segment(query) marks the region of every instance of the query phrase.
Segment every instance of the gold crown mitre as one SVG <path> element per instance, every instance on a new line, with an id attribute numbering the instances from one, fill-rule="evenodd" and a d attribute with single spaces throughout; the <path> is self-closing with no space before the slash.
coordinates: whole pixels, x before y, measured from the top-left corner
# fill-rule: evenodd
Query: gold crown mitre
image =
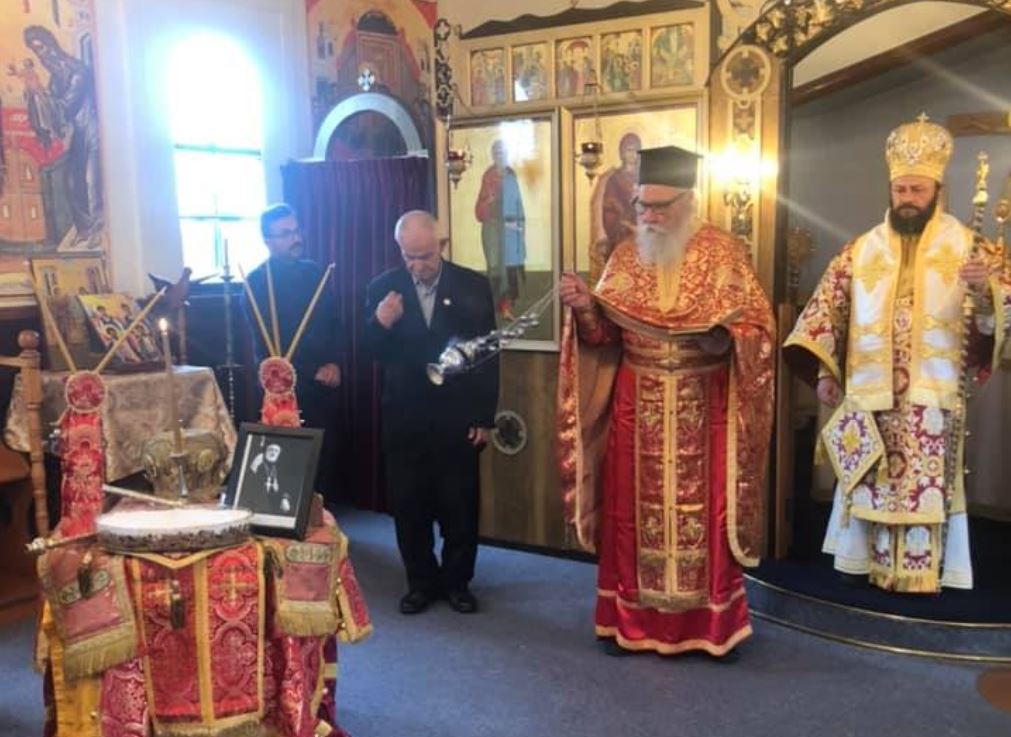
<path id="1" fill-rule="evenodd" d="M 886 143 L 886 157 L 890 180 L 894 180 L 899 177 L 914 175 L 930 177 L 938 182 L 943 181 L 944 174 L 953 149 L 953 139 L 949 131 L 942 126 L 929 121 L 926 114 L 922 113 L 915 121 L 900 126 L 891 132 Z"/>

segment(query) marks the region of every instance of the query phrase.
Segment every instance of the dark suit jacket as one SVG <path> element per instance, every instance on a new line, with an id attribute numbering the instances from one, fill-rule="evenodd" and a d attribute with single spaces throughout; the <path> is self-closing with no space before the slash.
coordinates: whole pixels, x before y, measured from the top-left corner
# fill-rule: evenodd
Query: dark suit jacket
<path id="1" fill-rule="evenodd" d="M 493 427 L 498 398 L 499 368 L 497 355 L 472 371 L 447 377 L 442 387 L 431 384 L 426 373 L 427 363 L 435 362 L 452 339 L 466 340 L 495 330 L 494 306 L 488 280 L 478 272 L 444 261 L 436 296 L 431 325 L 426 326 L 412 277 L 404 266 L 388 271 L 375 278 L 367 287 L 364 339 L 373 356 L 383 367 L 382 421 L 384 444 L 388 451 L 433 443 L 463 445 L 469 427 Z M 390 291 L 398 292 L 404 299 L 404 315 L 387 331 L 375 318 L 376 307 Z"/>

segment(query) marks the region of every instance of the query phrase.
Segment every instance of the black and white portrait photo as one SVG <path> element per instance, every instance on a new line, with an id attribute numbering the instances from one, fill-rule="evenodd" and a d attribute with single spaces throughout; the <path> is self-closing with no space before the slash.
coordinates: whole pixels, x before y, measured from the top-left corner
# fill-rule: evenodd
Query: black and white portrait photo
<path id="1" fill-rule="evenodd" d="M 320 453 L 321 431 L 307 428 L 284 428 L 244 423 L 240 429 L 226 502 L 228 507 L 248 509 L 253 512 L 253 526 L 255 530 L 284 536 L 303 536 L 313 492 L 312 485 Z"/>

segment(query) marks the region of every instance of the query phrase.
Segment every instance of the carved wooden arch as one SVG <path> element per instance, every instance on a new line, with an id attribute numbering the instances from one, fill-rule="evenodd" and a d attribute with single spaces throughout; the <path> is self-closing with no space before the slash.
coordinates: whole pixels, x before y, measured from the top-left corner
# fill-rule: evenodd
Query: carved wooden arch
<path id="1" fill-rule="evenodd" d="M 925 0 L 775 0 L 766 4 L 754 22 L 744 30 L 721 58 L 720 63 L 738 46 L 745 44 L 757 46 L 792 66 L 819 46 L 853 25 L 892 8 L 920 3 Z M 970 6 L 1011 14 L 1011 0 L 943 0 L 950 3 Z"/>
<path id="2" fill-rule="evenodd" d="M 353 116 L 368 111 L 377 113 L 387 118 L 394 124 L 404 140 L 408 155 L 418 155 L 427 156 L 428 152 L 422 141 L 421 135 L 409 110 L 395 98 L 389 95 L 375 92 L 364 92 L 349 97 L 336 104 L 322 121 L 315 140 L 313 158 L 319 160 L 325 160 L 331 139 L 342 123 Z"/>

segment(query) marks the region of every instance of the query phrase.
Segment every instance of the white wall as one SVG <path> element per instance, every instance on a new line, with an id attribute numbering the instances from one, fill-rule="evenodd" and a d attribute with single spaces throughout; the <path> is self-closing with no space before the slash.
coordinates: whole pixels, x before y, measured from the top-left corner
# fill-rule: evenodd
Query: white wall
<path id="1" fill-rule="evenodd" d="M 170 138 L 164 109 L 160 75 L 170 43 L 189 32 L 200 29 L 229 34 L 247 48 L 260 66 L 264 88 L 264 154 L 269 202 L 281 198 L 280 166 L 289 159 L 311 155 L 311 140 L 304 0 L 95 0 L 98 44 L 97 71 L 107 215 L 111 245 L 111 267 L 116 288 L 140 294 L 150 291 L 148 271 L 175 277 L 183 267 L 177 214 Z"/>

